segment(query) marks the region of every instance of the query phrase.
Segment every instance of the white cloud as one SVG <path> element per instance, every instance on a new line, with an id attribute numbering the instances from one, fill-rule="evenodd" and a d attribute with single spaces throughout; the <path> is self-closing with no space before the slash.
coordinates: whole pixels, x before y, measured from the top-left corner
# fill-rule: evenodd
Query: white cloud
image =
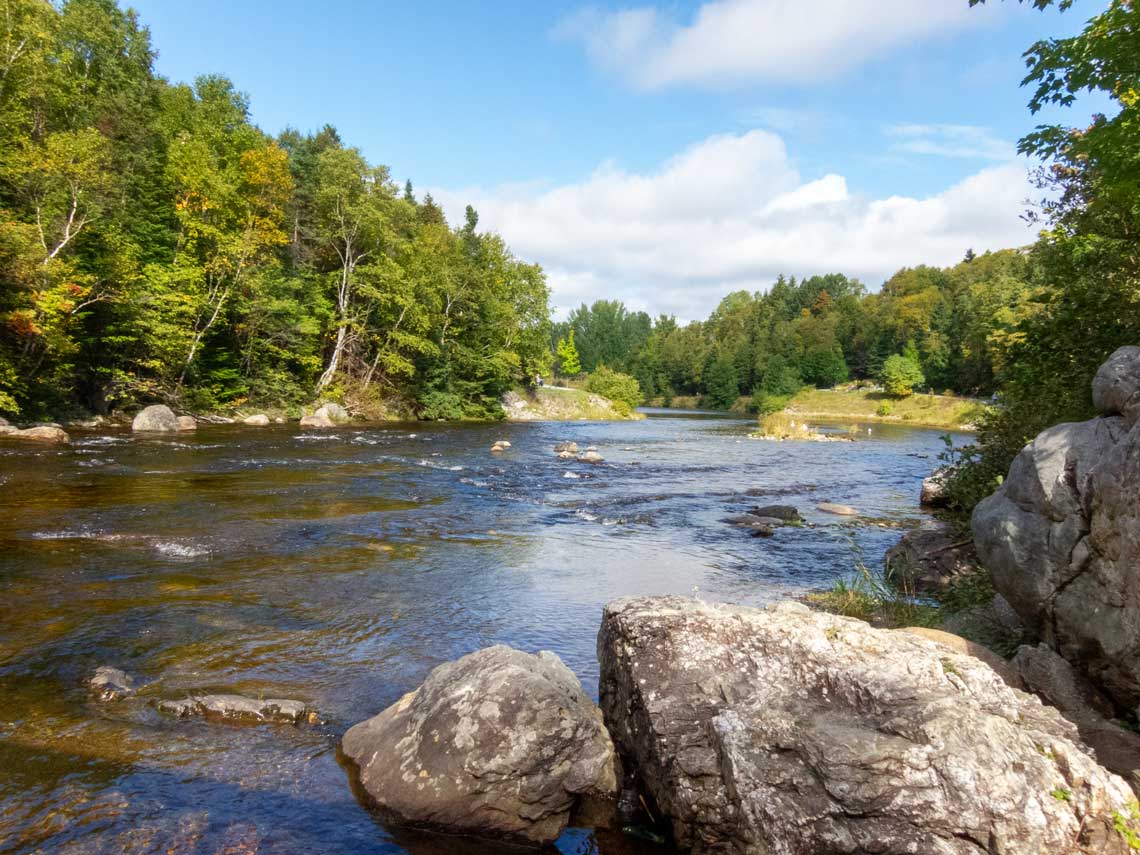
<path id="1" fill-rule="evenodd" d="M 923 263 L 945 265 L 957 262 L 968 247 L 980 251 L 1028 244 L 1034 236 L 1019 217 L 1031 192 L 1025 163 L 1011 160 L 995 164 L 933 196 L 869 199 L 851 192 L 844 177 L 835 174 L 804 182 L 793 167 L 781 138 L 767 131 L 754 130 L 743 134 L 714 136 L 678 154 L 653 173 L 630 172 L 607 162 L 582 182 L 544 187 L 532 185 L 431 191 L 455 222 L 469 201 L 480 211 L 480 224 L 500 232 L 519 256 L 540 262 L 548 272 L 555 306 L 563 308 L 602 297 L 622 299 L 633 308 L 672 313 L 683 319 L 704 318 L 729 290 L 766 288 L 780 272 L 799 276 L 841 271 L 875 287 L 899 267 Z"/>
<path id="2" fill-rule="evenodd" d="M 750 81 L 802 82 L 829 79 L 900 46 L 935 38 L 978 24 L 1001 11 L 972 8 L 963 0 L 706 0 L 689 23 L 680 23 L 649 6 L 614 12 L 585 8 L 561 22 L 554 34 L 581 42 L 594 63 L 643 89 L 657 89 L 677 84 L 722 85 Z"/>
<path id="3" fill-rule="evenodd" d="M 1011 159 L 1016 153 L 1016 146 L 1012 143 L 994 136 L 989 129 L 977 126 L 953 124 L 906 124 L 889 127 L 886 132 L 896 140 L 891 146 L 892 151 L 903 153 L 929 155 L 944 157 L 1001 161 Z"/>

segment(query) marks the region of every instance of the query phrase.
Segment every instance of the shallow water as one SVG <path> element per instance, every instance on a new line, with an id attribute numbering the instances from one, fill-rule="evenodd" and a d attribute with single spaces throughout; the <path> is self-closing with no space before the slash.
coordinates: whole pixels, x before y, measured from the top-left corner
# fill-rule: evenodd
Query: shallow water
<path id="1" fill-rule="evenodd" d="M 652 410 L 643 422 L 479 425 L 389 425 L 318 432 L 278 427 L 214 426 L 189 436 L 137 438 L 127 432 L 77 433 L 66 448 L 0 447 L 0 853 L 479 853 L 497 850 L 456 840 L 388 831 L 355 801 L 334 753 L 338 735 L 416 686 L 434 665 L 495 642 L 556 651 L 596 695 L 595 640 L 602 604 L 619 596 L 669 593 L 758 605 L 825 585 L 850 572 L 857 557 L 875 566 L 902 526 L 916 519 L 919 482 L 937 463 L 939 432 L 877 425 L 853 443 L 773 443 L 747 439 L 753 420 Z M 327 722 L 320 726 L 248 728 L 162 718 L 141 701 L 98 706 L 88 699 L 84 681 L 102 664 L 117 665 L 149 682 L 142 696 L 171 697 L 202 690 L 305 699 Z M 723 521 L 754 504 L 797 504 L 811 524 L 759 540 Z M 616 835 L 571 829 L 557 844 L 562 853 L 663 852 Z M 563 438 L 598 446 L 607 463 L 596 467 L 557 461 L 550 447 Z M 866 516 L 855 521 L 814 511 L 820 500 L 856 505 Z M 497 438 L 514 444 L 505 455 L 488 453 Z"/>

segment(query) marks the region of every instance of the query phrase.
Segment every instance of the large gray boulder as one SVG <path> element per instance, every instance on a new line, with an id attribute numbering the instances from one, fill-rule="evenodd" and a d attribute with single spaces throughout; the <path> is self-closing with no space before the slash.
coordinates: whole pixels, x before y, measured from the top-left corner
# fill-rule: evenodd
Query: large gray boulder
<path id="1" fill-rule="evenodd" d="M 1086 422 L 1058 425 L 1041 433 L 1019 453 L 1001 487 L 976 507 L 971 524 L 979 557 L 992 574 L 996 586 L 1035 634 L 1075 665 L 1119 705 L 1134 710 L 1140 703 L 1140 425 L 1136 421 L 1136 379 L 1140 372 L 1140 348 L 1120 348 L 1097 374 L 1093 395 L 1106 414 Z"/>
<path id="2" fill-rule="evenodd" d="M 572 811 L 584 798 L 614 799 L 617 787 L 614 750 L 598 709 L 584 693 L 576 677 L 554 653 L 527 654 L 499 644 L 434 668 L 421 687 L 378 715 L 351 728 L 343 738 L 342 751 L 357 767 L 360 787 L 368 801 L 396 823 L 538 845 L 553 842 L 566 827 Z"/>
<path id="3" fill-rule="evenodd" d="M 132 430 L 138 432 L 173 432 L 181 429 L 178 418 L 168 406 L 159 404 L 146 407 L 135 416 L 132 422 Z"/>
<path id="4" fill-rule="evenodd" d="M 1039 700 L 1009 687 L 984 663 L 908 633 L 876 629 L 861 621 L 815 612 L 796 602 L 762 610 L 669 597 L 621 600 L 606 606 L 598 642 L 601 671 L 601 706 L 620 755 L 637 769 L 638 781 L 670 823 L 677 843 L 695 853 L 797 855 L 903 855 L 1063 855 L 1090 852 L 1124 855 L 1129 847 L 1114 827 L 1114 812 L 1125 815 L 1132 795 L 1124 781 L 1099 766 L 1080 743 L 1075 726 Z"/>

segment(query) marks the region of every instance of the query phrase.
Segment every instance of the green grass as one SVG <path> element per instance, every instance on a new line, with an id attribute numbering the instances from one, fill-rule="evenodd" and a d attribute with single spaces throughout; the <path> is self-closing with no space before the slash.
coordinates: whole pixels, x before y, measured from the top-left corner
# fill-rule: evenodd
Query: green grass
<path id="1" fill-rule="evenodd" d="M 514 389 L 515 393 L 528 402 L 528 417 L 534 420 L 557 421 L 590 420 L 627 420 L 644 418 L 639 414 L 633 412 L 622 402 L 613 402 L 580 389 L 559 389 L 542 387 L 535 389 Z M 513 417 L 509 407 L 507 413 L 508 420 Z"/>
<path id="2" fill-rule="evenodd" d="M 904 398 L 896 398 L 883 392 L 856 388 L 846 388 L 827 390 L 809 388 L 800 391 L 789 402 L 784 412 L 803 417 L 845 419 L 894 423 L 954 429 L 960 429 L 974 422 L 981 410 L 982 402 L 971 398 L 918 393 Z M 889 415 L 881 415 L 888 410 L 884 405 L 889 403 Z"/>

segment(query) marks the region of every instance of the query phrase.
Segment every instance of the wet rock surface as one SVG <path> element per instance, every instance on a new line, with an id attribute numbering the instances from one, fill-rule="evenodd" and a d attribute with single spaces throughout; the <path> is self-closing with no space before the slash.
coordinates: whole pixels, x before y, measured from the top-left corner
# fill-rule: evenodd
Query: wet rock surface
<path id="1" fill-rule="evenodd" d="M 1043 432 L 1019 453 L 1000 489 L 977 505 L 970 523 L 979 556 L 993 577 L 996 588 L 1018 612 L 1032 632 L 1085 674 L 1121 707 L 1134 710 L 1140 703 L 1140 431 L 1136 379 L 1140 374 L 1140 347 L 1120 348 L 1098 373 L 1093 393 L 1104 415 L 1085 422 L 1058 425 Z"/>
<path id="2" fill-rule="evenodd" d="M 1132 795 L 1124 781 L 1098 766 L 1078 741 L 1076 727 L 1036 699 L 1010 688 L 985 663 L 904 632 L 877 630 L 859 621 L 813 612 L 794 602 L 763 610 L 666 597 L 618 600 L 606 607 L 598 640 L 601 706 L 621 757 L 636 766 L 639 782 L 671 824 L 677 843 L 697 853 L 786 853 L 792 855 L 869 852 L 944 855 L 1098 853 L 1125 854 L 1128 845 L 1113 827 L 1115 811 L 1125 811 Z"/>
<path id="3" fill-rule="evenodd" d="M 318 715 L 302 701 L 289 699 L 256 699 L 238 695 L 218 694 L 191 695 L 183 699 L 158 701 L 157 707 L 161 712 L 180 718 L 201 717 L 238 723 L 275 723 L 288 724 L 317 723 Z"/>
<path id="4" fill-rule="evenodd" d="M 70 442 L 70 436 L 62 428 L 52 425 L 43 425 L 24 429 L 17 429 L 6 426 L 0 429 L 0 436 L 10 439 L 37 442 L 47 444 L 61 444 Z"/>
<path id="5" fill-rule="evenodd" d="M 342 742 L 342 753 L 353 762 L 362 797 L 395 823 L 538 845 L 554 841 L 568 823 L 572 811 L 586 798 L 613 799 L 617 789 L 614 750 L 598 709 L 583 692 L 576 676 L 551 652 L 532 655 L 501 645 L 481 650 L 435 668 L 420 687 L 378 715 L 349 729 Z"/>
<path id="6" fill-rule="evenodd" d="M 817 510 L 826 513 L 842 516 L 857 516 L 859 513 L 857 509 L 846 505 L 828 502 L 824 502 L 817 505 Z"/>
<path id="7" fill-rule="evenodd" d="M 88 684 L 93 695 L 101 701 L 108 702 L 119 700 L 134 693 L 136 686 L 133 678 L 120 669 L 109 666 L 100 666 L 94 673 Z"/>

